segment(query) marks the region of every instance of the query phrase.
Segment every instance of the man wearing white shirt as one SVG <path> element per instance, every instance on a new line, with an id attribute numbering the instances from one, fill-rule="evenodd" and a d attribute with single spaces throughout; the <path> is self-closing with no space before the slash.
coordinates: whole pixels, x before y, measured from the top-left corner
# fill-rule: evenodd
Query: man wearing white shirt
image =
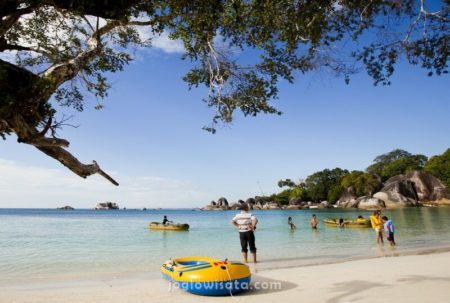
<path id="1" fill-rule="evenodd" d="M 254 232 L 256 228 L 258 221 L 255 216 L 248 212 L 249 209 L 247 203 L 244 203 L 241 207 L 241 212 L 235 216 L 232 220 L 233 225 L 238 228 L 244 263 L 247 263 L 248 247 L 249 246 L 251 254 L 253 255 L 253 262 L 255 263 L 257 262 L 256 255 L 255 239 Z"/>

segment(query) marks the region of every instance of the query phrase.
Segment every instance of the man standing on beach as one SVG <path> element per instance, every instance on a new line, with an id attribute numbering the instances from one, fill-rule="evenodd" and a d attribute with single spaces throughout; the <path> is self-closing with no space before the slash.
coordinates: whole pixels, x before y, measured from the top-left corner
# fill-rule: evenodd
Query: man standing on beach
<path id="1" fill-rule="evenodd" d="M 255 216 L 248 212 L 249 208 L 247 203 L 244 203 L 241 207 L 241 212 L 235 216 L 232 220 L 233 225 L 238 228 L 242 252 L 244 263 L 248 263 L 247 257 L 248 255 L 248 250 L 247 246 L 249 246 L 251 254 L 253 255 L 253 262 L 256 263 L 257 261 L 256 254 L 255 239 L 254 232 L 256 228 L 258 221 Z"/>

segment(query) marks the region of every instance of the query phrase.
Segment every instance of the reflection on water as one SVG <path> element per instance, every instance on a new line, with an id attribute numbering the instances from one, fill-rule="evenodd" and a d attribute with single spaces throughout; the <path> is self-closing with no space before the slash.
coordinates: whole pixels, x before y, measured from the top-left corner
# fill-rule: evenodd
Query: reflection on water
<path id="1" fill-rule="evenodd" d="M 165 259 L 189 255 L 203 255 L 232 260 L 241 258 L 238 233 L 230 222 L 236 212 L 203 212 L 187 210 L 128 211 L 97 211 L 85 210 L 67 211 L 45 210 L 14 210 L 0 209 L 0 280 L 23 278 L 43 278 L 56 275 L 65 277 L 100 274 L 120 274 L 129 272 L 156 271 Z M 256 236 L 256 245 L 258 249 L 258 270 L 285 266 L 334 262 L 351 258 L 386 256 L 395 256 L 407 250 L 450 244 L 450 208 L 428 208 L 424 207 L 382 211 L 395 223 L 397 247 L 391 248 L 387 242 L 384 247 L 378 247 L 375 242 L 375 232 L 370 228 L 364 229 L 325 227 L 322 223 L 326 217 L 356 218 L 360 214 L 367 218 L 371 215 L 370 211 L 334 209 L 328 210 L 314 210 L 320 223 L 317 230 L 312 230 L 309 224 L 312 212 L 307 210 L 295 211 L 254 211 L 259 220 Z M 153 231 L 148 229 L 148 222 L 162 220 L 163 215 L 176 222 L 189 223 L 191 227 L 188 232 Z M 292 231 L 286 221 L 290 215 L 298 228 Z"/>

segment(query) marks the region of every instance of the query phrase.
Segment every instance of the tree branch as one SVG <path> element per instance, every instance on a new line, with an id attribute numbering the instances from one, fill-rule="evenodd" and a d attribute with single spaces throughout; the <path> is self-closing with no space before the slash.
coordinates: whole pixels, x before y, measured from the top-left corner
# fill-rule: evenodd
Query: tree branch
<path id="1" fill-rule="evenodd" d="M 28 14 L 32 12 L 35 7 L 36 6 L 30 6 L 22 9 L 18 9 L 13 12 L 5 17 L 2 21 L 0 17 L 0 36 L 4 36 L 9 29 L 19 20 L 22 15 Z"/>
<path id="2" fill-rule="evenodd" d="M 170 20 L 173 16 L 170 15 L 164 16 L 155 17 L 155 19 L 143 21 L 130 21 L 116 20 L 108 21 L 106 25 L 96 30 L 87 41 L 88 49 L 80 53 L 75 57 L 67 62 L 51 66 L 43 73 L 43 77 L 52 81 L 56 87 L 75 77 L 86 65 L 89 62 L 101 52 L 102 41 L 101 40 L 102 36 L 110 32 L 118 26 L 147 26 L 154 25 L 159 22 Z"/>
<path id="3" fill-rule="evenodd" d="M 84 164 L 82 163 L 70 153 L 61 147 L 49 146 L 36 146 L 36 148 L 43 152 L 47 155 L 57 160 L 69 169 L 80 177 L 85 178 L 91 175 L 95 174 L 99 174 L 108 180 L 113 184 L 117 186 L 120 184 L 102 170 L 94 159 L 92 164 Z"/>
<path id="4" fill-rule="evenodd" d="M 40 47 L 38 46 L 37 48 L 29 46 L 24 46 L 12 44 L 7 43 L 5 39 L 2 38 L 4 37 L 0 37 L 0 52 L 2 52 L 6 50 L 13 51 L 13 50 L 20 51 L 27 51 L 32 52 L 39 53 L 49 58 L 52 58 L 53 56 L 52 54 L 44 50 Z"/>
<path id="5" fill-rule="evenodd" d="M 17 114 L 15 116 L 8 120 L 8 125 L 16 134 L 18 138 L 18 142 L 24 143 L 32 145 L 49 156 L 57 160 L 72 171 L 81 177 L 85 178 L 89 176 L 97 173 L 104 177 L 116 186 L 120 184 L 102 170 L 95 160 L 92 164 L 84 164 L 82 163 L 70 153 L 63 148 L 68 147 L 70 143 L 66 140 L 57 138 L 50 138 L 42 136 L 35 128 L 30 126 L 21 115 Z"/>
<path id="6" fill-rule="evenodd" d="M 52 121 L 53 121 L 52 117 L 49 117 L 49 118 L 46 124 L 45 125 L 45 126 L 39 133 L 40 136 L 45 136 L 45 135 L 51 127 L 52 125 Z"/>

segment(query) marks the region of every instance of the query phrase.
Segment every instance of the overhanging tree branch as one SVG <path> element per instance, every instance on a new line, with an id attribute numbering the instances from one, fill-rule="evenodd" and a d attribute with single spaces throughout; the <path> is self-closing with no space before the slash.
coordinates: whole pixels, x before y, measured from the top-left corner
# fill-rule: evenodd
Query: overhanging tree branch
<path id="1" fill-rule="evenodd" d="M 69 146 L 69 142 L 67 140 L 56 138 L 51 138 L 43 136 L 43 132 L 39 132 L 34 128 L 29 125 L 21 115 L 16 115 L 8 121 L 9 127 L 15 132 L 18 137 L 18 142 L 32 145 L 49 156 L 57 160 L 79 176 L 84 178 L 97 173 L 104 177 L 116 186 L 120 185 L 117 182 L 100 168 L 96 161 L 93 161 L 93 164 L 82 164 L 79 160 L 66 150 L 64 148 Z"/>
<path id="2" fill-rule="evenodd" d="M 104 98 L 110 86 L 106 75 L 119 71 L 133 59 L 128 46 L 146 47 L 152 45 L 140 35 L 136 27 L 143 26 L 154 34 L 169 33 L 171 39 L 182 41 L 185 51 L 183 58 L 195 63 L 184 79 L 190 87 L 205 86 L 210 90 L 205 102 L 216 111 L 212 122 L 231 123 L 234 111 L 239 110 L 246 116 L 255 116 L 261 113 L 279 113 L 271 104 L 278 94 L 277 83 L 282 79 L 293 83 L 295 74 L 325 68 L 348 78 L 358 63 L 364 66 L 375 83 L 388 84 L 398 56 L 405 55 L 409 63 L 420 65 L 432 74 L 447 73 L 449 56 L 449 1 L 443 1 L 440 9 L 432 12 L 427 10 L 424 0 L 398 1 L 365 0 L 357 1 L 272 1 L 269 6 L 260 1 L 154 1 L 132 0 L 2 0 L 0 4 L 0 51 L 17 50 L 16 65 L 0 60 L 0 136 L 16 133 L 20 142 L 30 144 L 59 161 L 82 177 L 98 173 L 111 180 L 96 164 L 83 164 L 64 149 L 70 144 L 67 140 L 55 138 L 55 106 L 69 106 L 82 111 L 85 91 L 91 93 L 97 98 Z M 385 31 L 370 42 L 358 46 L 343 54 L 337 51 L 349 41 L 354 41 L 371 29 Z M 252 55 L 250 62 L 243 63 L 240 56 L 217 48 L 219 38 L 229 50 L 244 52 L 249 48 Z M 404 17 L 396 28 L 391 27 L 391 18 L 398 20 Z"/>

